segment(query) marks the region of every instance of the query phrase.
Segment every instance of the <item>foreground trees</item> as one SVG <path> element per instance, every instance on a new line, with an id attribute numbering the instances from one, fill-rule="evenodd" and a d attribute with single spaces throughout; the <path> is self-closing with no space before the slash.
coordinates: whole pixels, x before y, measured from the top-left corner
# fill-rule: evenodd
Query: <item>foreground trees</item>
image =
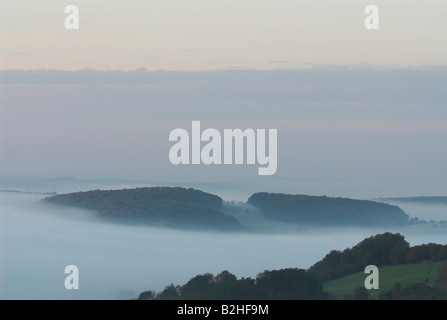
<path id="1" fill-rule="evenodd" d="M 291 268 L 271 271 L 265 271 L 258 274 L 256 280 L 249 278 L 242 278 L 238 280 L 237 277 L 226 270 L 215 276 L 209 273 L 198 275 L 189 280 L 185 285 L 176 287 L 171 284 L 153 299 L 171 299 L 204 300 L 208 299 L 219 300 L 224 299 L 239 300 L 262 299 L 274 300 L 281 299 L 292 300 L 309 299 L 318 300 L 327 298 L 327 294 L 323 290 L 323 285 L 314 275 L 303 269 Z M 142 293 L 138 299 L 150 296 L 151 291 L 146 291 L 146 294 Z"/>
<path id="2" fill-rule="evenodd" d="M 138 299 L 146 299 L 223 300 L 239 300 L 262 299 L 273 300 L 277 299 L 286 300 L 310 300 L 335 299 L 323 290 L 323 283 L 346 275 L 364 270 L 367 265 L 373 265 L 380 266 L 420 262 L 427 260 L 438 261 L 447 260 L 447 245 L 441 245 L 432 243 L 411 247 L 402 235 L 398 233 L 394 234 L 388 232 L 366 238 L 353 247 L 341 251 L 333 250 L 307 270 L 295 268 L 290 268 L 270 271 L 266 270 L 257 274 L 256 279 L 248 278 L 237 279 L 235 275 L 226 270 L 216 275 L 206 273 L 195 276 L 182 286 L 167 285 L 159 294 L 149 291 L 142 292 Z M 412 284 L 404 288 L 400 284 L 396 283 L 392 290 L 381 292 L 379 299 L 446 299 L 446 293 L 421 283 Z M 370 292 L 364 287 L 359 287 L 344 299 L 370 299 Z"/>
<path id="3" fill-rule="evenodd" d="M 329 253 L 320 261 L 314 264 L 309 270 L 317 274 L 319 279 L 323 282 L 339 278 L 352 273 L 363 271 L 367 265 L 371 265 L 382 266 L 421 262 L 427 260 L 438 261 L 447 260 L 447 245 L 434 244 L 432 243 L 410 247 L 404 236 L 398 233 L 394 234 L 388 232 L 380 234 L 365 239 L 352 248 L 348 248 L 342 251 L 333 250 Z"/>

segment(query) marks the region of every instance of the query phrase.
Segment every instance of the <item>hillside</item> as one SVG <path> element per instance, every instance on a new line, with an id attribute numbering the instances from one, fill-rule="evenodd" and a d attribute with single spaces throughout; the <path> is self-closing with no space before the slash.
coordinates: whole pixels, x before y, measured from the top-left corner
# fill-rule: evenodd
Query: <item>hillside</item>
<path id="1" fill-rule="evenodd" d="M 381 267 L 379 270 L 379 289 L 369 291 L 370 297 L 378 299 L 380 293 L 392 290 L 395 284 L 399 283 L 402 287 L 406 287 L 414 283 L 421 283 L 434 288 L 436 278 L 441 265 L 445 268 L 447 265 L 445 262 L 440 262 L 426 261 L 418 263 L 398 265 Z M 330 281 L 324 283 L 324 290 L 339 299 L 343 299 L 347 296 L 352 295 L 358 287 L 364 287 L 364 281 L 367 276 L 364 272 L 357 272 L 341 278 Z"/>
<path id="2" fill-rule="evenodd" d="M 43 199 L 49 203 L 77 207 L 96 211 L 100 216 L 109 220 L 132 223 L 146 223 L 156 226 L 191 229 L 236 230 L 245 230 L 238 220 L 231 216 L 225 214 L 221 211 L 223 200 L 219 197 L 193 188 L 147 187 L 133 189 L 111 190 L 98 190 L 57 195 Z"/>
<path id="3" fill-rule="evenodd" d="M 277 193 L 267 193 L 263 192 L 253 194 L 248 200 L 248 204 L 256 207 L 263 211 L 265 217 L 272 219 L 295 224 L 332 225 L 385 225 L 402 224 L 407 222 L 409 217 L 404 211 L 397 206 L 384 203 L 367 200 L 357 200 L 345 198 L 334 198 L 323 196 L 293 195 Z"/>
<path id="4" fill-rule="evenodd" d="M 314 300 L 353 298 L 354 299 L 376 298 L 383 299 L 446 299 L 447 281 L 447 245 L 429 243 L 410 247 L 401 234 L 383 233 L 364 239 L 352 248 L 348 248 L 343 251 L 333 250 L 307 270 L 296 268 L 291 268 L 276 270 L 265 270 L 257 274 L 256 279 L 246 278 L 237 279 L 235 275 L 226 270 L 215 276 L 209 272 L 192 277 L 185 285 L 169 285 L 161 292 L 157 293 L 150 290 L 142 292 L 137 299 L 147 299 L 170 300 L 174 299 L 189 300 L 251 299 Z M 364 267 L 373 264 L 379 268 L 379 290 L 367 290 L 364 285 L 365 278 Z"/>
<path id="5" fill-rule="evenodd" d="M 447 245 L 431 243 L 419 245 L 411 247 L 402 234 L 385 232 L 365 239 L 351 248 L 347 248 L 343 251 L 335 250 L 330 251 L 323 259 L 319 261 L 308 269 L 318 275 L 319 279 L 324 282 L 340 278 L 347 275 L 362 271 L 368 265 L 375 265 L 379 267 L 394 265 L 417 263 L 429 260 L 434 261 L 438 261 L 447 260 Z"/>

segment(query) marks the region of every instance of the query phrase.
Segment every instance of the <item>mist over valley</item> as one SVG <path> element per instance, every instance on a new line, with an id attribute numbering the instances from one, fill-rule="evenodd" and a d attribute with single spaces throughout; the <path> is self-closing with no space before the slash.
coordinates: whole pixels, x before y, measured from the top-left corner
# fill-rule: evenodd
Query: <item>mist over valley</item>
<path id="1" fill-rule="evenodd" d="M 148 289 L 160 291 L 170 283 L 185 283 L 195 275 L 208 272 L 217 274 L 226 269 L 238 277 L 253 277 L 264 270 L 288 268 L 308 268 L 333 249 L 341 250 L 354 245 L 364 238 L 383 232 L 400 232 L 412 246 L 428 242 L 446 244 L 445 228 L 428 223 L 397 226 L 319 226 L 293 224 L 265 218 L 261 210 L 241 201 L 224 200 L 222 210 L 225 214 L 232 215 L 251 232 L 194 231 L 105 221 L 94 211 L 66 206 L 57 206 L 41 201 L 50 194 L 18 192 L 0 192 L 1 234 L 1 299 L 135 299 L 140 292 Z M 64 286 L 64 267 L 73 264 L 79 267 L 80 290 L 66 290 Z M 441 220 L 446 208 L 438 204 L 433 210 L 428 204 L 425 211 L 418 207 L 417 214 L 420 219 L 427 219 L 426 213 L 437 221 Z M 416 212 L 411 210 L 411 205 L 407 204 L 406 213 L 413 219 Z"/>

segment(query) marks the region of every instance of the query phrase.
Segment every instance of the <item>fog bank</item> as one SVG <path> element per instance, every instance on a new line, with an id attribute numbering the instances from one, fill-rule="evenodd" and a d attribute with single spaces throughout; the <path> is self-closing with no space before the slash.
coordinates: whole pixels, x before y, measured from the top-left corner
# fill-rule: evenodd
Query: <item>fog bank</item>
<path id="1" fill-rule="evenodd" d="M 0 192 L 1 279 L 0 288 L 1 299 L 123 299 L 136 298 L 141 291 L 148 290 L 160 291 L 170 283 L 183 284 L 197 274 L 208 272 L 216 274 L 226 269 L 238 277 L 255 277 L 260 271 L 292 267 L 307 268 L 322 258 L 332 249 L 342 250 L 352 246 L 369 236 L 387 231 L 401 232 L 412 245 L 431 242 L 446 244 L 445 231 L 428 226 L 410 227 L 392 230 L 367 228 L 307 229 L 298 229 L 294 232 L 256 233 L 229 233 L 195 232 L 153 228 L 148 226 L 134 226 L 106 223 L 96 218 L 92 212 L 80 209 L 56 207 L 40 202 L 44 195 L 20 193 Z M 79 290 L 66 290 L 64 286 L 64 268 L 71 263 L 79 267 Z"/>

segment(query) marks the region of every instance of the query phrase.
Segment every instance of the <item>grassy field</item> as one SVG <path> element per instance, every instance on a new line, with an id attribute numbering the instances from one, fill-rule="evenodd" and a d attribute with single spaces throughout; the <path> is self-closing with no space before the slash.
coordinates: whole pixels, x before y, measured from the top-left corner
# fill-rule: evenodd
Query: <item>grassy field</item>
<path id="1" fill-rule="evenodd" d="M 380 292 L 392 289 L 394 283 L 399 282 L 404 287 L 412 283 L 424 283 L 432 286 L 441 262 L 437 262 L 433 263 L 421 263 L 400 265 L 383 267 L 379 268 L 379 289 L 376 290 L 372 289 L 369 291 L 371 297 L 377 298 Z M 361 272 L 324 283 L 324 290 L 340 299 L 342 299 L 345 294 L 353 294 L 356 288 L 360 287 L 364 287 L 364 282 L 368 274 Z"/>

